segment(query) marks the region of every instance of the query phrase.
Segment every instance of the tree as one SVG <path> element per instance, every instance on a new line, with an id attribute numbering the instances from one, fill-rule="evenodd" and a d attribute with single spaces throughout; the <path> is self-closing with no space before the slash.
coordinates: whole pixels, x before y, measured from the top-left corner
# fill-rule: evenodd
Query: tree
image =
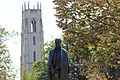
<path id="1" fill-rule="evenodd" d="M 12 67 L 11 66 L 12 62 L 10 57 L 9 50 L 7 50 L 6 43 L 5 42 L 11 37 L 15 35 L 13 34 L 9 34 L 11 33 L 7 32 L 5 28 L 2 28 L 0 25 L 0 80 L 14 80 L 16 75 L 15 74 L 15 73 Z"/>
<path id="2" fill-rule="evenodd" d="M 55 16 L 57 17 L 57 23 L 58 27 L 62 29 L 64 34 L 63 36 L 64 38 L 65 43 L 68 45 L 68 49 L 69 53 L 77 55 L 81 60 L 82 61 L 78 63 L 83 65 L 87 67 L 80 72 L 87 77 L 89 79 L 93 79 L 95 80 L 100 78 L 105 79 L 111 78 L 116 78 L 118 79 L 120 75 L 120 73 L 117 72 L 117 70 L 119 71 L 120 70 L 119 66 L 120 56 L 120 24 L 120 0 L 54 0 L 56 12 Z M 112 69 L 114 72 L 111 74 Z"/>

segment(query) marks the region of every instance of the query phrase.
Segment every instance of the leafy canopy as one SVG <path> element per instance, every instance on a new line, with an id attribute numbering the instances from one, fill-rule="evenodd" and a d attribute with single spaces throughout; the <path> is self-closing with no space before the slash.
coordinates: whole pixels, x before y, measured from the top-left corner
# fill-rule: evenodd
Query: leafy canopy
<path id="1" fill-rule="evenodd" d="M 9 51 L 6 46 L 6 43 L 5 43 L 9 38 L 14 36 L 14 34 L 12 33 L 7 32 L 6 29 L 0 26 L 0 80 L 14 80 L 16 75 L 15 76 L 14 68 L 13 70 L 11 63 L 12 65 L 12 62 L 10 56 Z"/>
<path id="2" fill-rule="evenodd" d="M 55 16 L 57 17 L 57 24 L 63 31 L 64 35 L 63 35 L 65 42 L 68 46 L 68 49 L 69 53 L 75 54 L 79 56 L 81 59 L 81 63 L 79 64 L 83 64 L 87 67 L 85 71 L 85 68 L 82 73 L 87 77 L 90 78 L 91 74 L 98 74 L 102 76 L 102 78 L 109 78 L 118 77 L 120 74 L 117 72 L 116 72 L 119 67 L 120 55 L 120 11 L 120 0 L 54 0 L 56 12 Z M 111 74 L 108 74 L 113 69 L 115 72 Z M 94 79 L 96 79 L 95 77 L 98 75 L 94 75 Z"/>

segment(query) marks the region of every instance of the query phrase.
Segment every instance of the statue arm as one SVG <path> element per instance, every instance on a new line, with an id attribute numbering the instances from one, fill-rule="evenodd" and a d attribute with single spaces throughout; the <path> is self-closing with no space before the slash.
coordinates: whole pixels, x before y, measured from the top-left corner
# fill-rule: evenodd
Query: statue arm
<path id="1" fill-rule="evenodd" d="M 51 51 L 49 52 L 48 61 L 48 71 L 50 69 L 50 65 L 51 65 L 50 61 L 51 57 Z"/>
<path id="2" fill-rule="evenodd" d="M 69 64 L 68 55 L 68 51 L 67 53 L 67 63 L 68 71 L 68 75 L 70 72 Z"/>
<path id="3" fill-rule="evenodd" d="M 49 53 L 48 64 L 48 72 L 52 73 L 50 72 L 54 73 L 53 64 L 52 66 L 51 61 L 52 57 L 51 59 L 52 55 L 52 49 Z"/>
<path id="4" fill-rule="evenodd" d="M 68 70 L 68 74 L 70 72 L 69 67 L 68 56 L 68 52 L 66 50 L 65 54 L 66 52 L 66 66 Z"/>

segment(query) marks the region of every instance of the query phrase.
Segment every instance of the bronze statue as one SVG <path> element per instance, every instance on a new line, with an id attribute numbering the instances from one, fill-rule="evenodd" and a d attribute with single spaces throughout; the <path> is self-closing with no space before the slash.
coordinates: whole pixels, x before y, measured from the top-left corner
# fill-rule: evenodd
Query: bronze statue
<path id="1" fill-rule="evenodd" d="M 54 49 L 50 51 L 49 55 L 48 66 L 48 74 L 49 80 L 68 80 L 68 56 L 67 51 L 61 48 L 61 40 L 59 39 L 55 39 L 55 48 Z"/>

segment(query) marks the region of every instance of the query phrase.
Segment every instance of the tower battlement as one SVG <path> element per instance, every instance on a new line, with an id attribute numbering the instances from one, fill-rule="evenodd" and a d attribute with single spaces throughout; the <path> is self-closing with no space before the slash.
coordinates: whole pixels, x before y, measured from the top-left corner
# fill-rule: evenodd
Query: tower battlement
<path id="1" fill-rule="evenodd" d="M 30 2 L 26 2 L 28 3 L 24 2 L 22 5 L 22 11 L 26 10 L 24 11 L 29 10 L 41 10 L 41 3 L 39 2 L 37 2 L 37 4 L 32 6 L 32 9 L 30 6 Z"/>

